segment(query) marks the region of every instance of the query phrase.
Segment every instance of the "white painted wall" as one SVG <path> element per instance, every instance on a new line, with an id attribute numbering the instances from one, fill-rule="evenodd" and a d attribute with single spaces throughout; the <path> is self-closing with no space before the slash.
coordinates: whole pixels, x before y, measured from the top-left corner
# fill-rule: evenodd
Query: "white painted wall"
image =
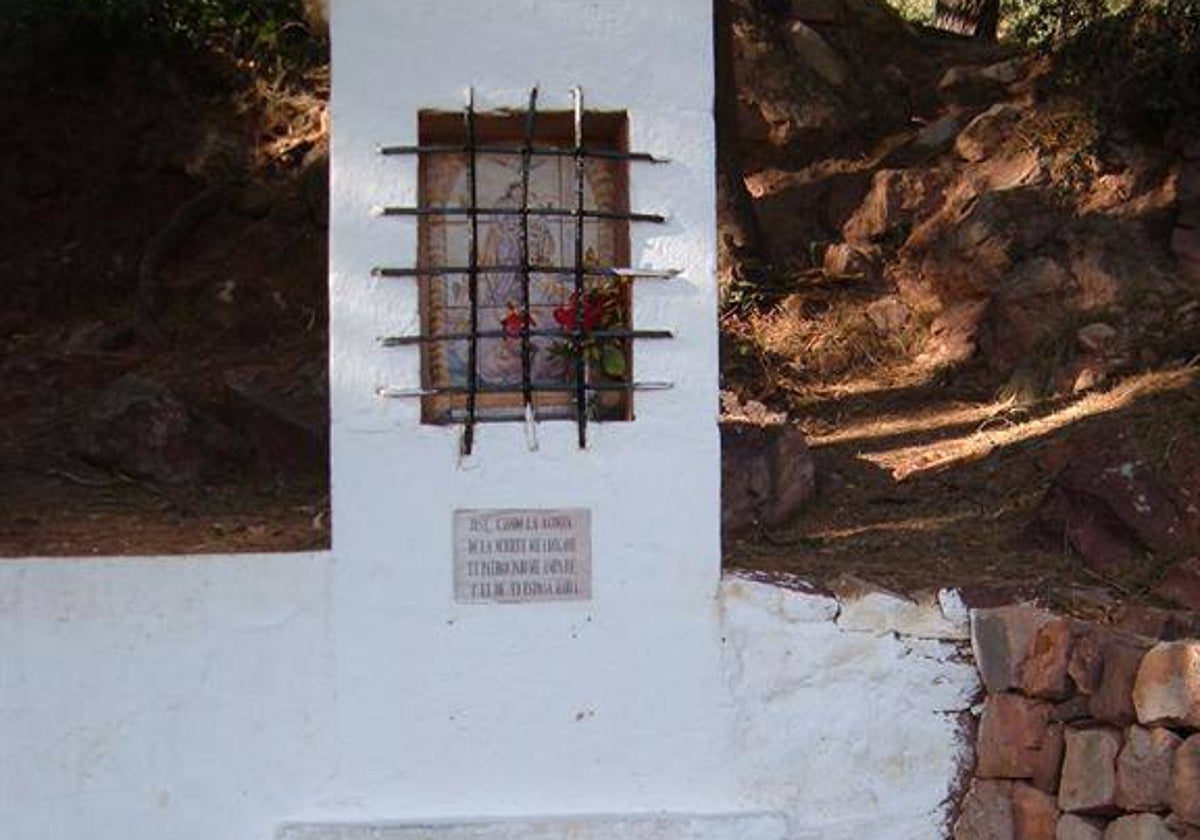
<path id="1" fill-rule="evenodd" d="M 487 688 L 495 730 L 480 742 L 464 744 L 454 735 L 421 736 L 423 728 L 462 709 L 437 709 L 413 718 L 413 700 L 398 696 L 395 711 L 363 723 L 383 740 L 432 745 L 417 764 L 412 751 L 400 751 L 374 769 L 393 786 L 359 787 L 346 773 L 348 750 L 357 743 L 344 737 L 330 598 L 341 563 L 328 555 L 5 561 L 0 567 L 0 832 L 6 840 L 268 840 L 280 823 L 663 811 L 704 813 L 774 811 L 787 817 L 794 840 L 918 840 L 939 837 L 955 763 L 965 750 L 956 726 L 978 684 L 958 642 L 904 636 L 905 616 L 893 611 L 868 630 L 847 630 L 841 623 L 857 606 L 737 577 L 728 578 L 698 633 L 713 642 L 706 653 L 721 671 L 716 691 L 670 702 L 678 726 L 637 734 L 660 751 L 658 766 L 630 781 L 625 745 L 596 743 L 615 707 L 582 689 L 558 688 L 563 704 L 595 713 L 571 724 L 590 736 L 562 746 L 563 777 L 532 776 L 529 763 L 489 778 L 473 768 L 505 748 L 506 732 L 519 729 L 538 753 L 552 750 L 526 727 L 510 726 L 523 713 L 506 681 Z M 690 739 L 704 741 L 719 765 L 693 766 L 676 748 Z M 431 800 L 424 774 L 458 780 Z M 666 662 L 660 669 L 678 676 L 691 664 Z M 411 694 L 424 697 L 432 688 L 413 681 Z M 501 642 L 499 658 L 513 656 L 511 644 Z M 597 663 L 611 674 L 621 663 Z M 657 703 L 635 689 L 639 702 Z"/>
<path id="2" fill-rule="evenodd" d="M 952 717 L 974 685 L 971 670 L 953 661 L 954 642 L 923 642 L 838 627 L 838 602 L 741 580 L 720 589 L 711 47 L 708 0 L 343 0 L 334 4 L 331 351 L 334 548 L 329 553 L 267 556 L 3 561 L 0 565 L 0 838 L 21 840 L 267 840 L 280 823 L 663 812 L 711 813 L 771 810 L 787 814 L 794 837 L 934 838 L 957 748 Z M 528 452 L 518 424 L 481 426 L 474 458 L 458 464 L 456 429 L 419 425 L 417 404 L 377 399 L 377 386 L 417 384 L 416 350 L 380 350 L 374 339 L 416 328 L 416 291 L 404 281 L 370 279 L 372 265 L 409 263 L 415 254 L 415 225 L 368 215 L 371 206 L 415 201 L 414 163 L 375 155 L 377 144 L 412 142 L 419 107 L 457 107 L 470 83 L 481 107 L 518 105 L 536 82 L 546 107 L 567 106 L 570 86 L 583 85 L 591 107 L 628 109 L 632 147 L 668 156 L 673 164 L 633 171 L 632 205 L 671 217 L 666 227 L 635 231 L 635 264 L 686 269 L 682 280 L 638 287 L 636 326 L 672 328 L 679 338 L 637 348 L 638 377 L 676 381 L 671 392 L 638 395 L 636 423 L 592 426 L 590 449 L 578 452 L 570 423 L 543 423 L 540 452 Z M 594 591 L 591 603 L 455 606 L 451 596 L 451 510 L 472 507 L 586 507 L 592 510 Z"/>

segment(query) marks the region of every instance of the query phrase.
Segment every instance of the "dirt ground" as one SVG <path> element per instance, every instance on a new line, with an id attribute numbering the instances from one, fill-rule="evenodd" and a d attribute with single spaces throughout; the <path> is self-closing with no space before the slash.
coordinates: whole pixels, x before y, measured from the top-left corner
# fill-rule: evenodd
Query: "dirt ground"
<path id="1" fill-rule="evenodd" d="M 1193 368 L 1137 376 L 1087 398 L 1020 408 L 965 387 L 935 383 L 879 389 L 844 388 L 784 395 L 810 436 L 818 476 L 818 497 L 789 526 L 747 538 L 728 548 L 726 562 L 733 567 L 785 571 L 824 585 L 846 573 L 904 593 L 957 586 L 979 602 L 1035 597 L 1076 613 L 1105 613 L 1125 603 L 1158 603 L 1151 591 L 1166 569 L 1150 561 L 1122 579 L 1100 575 L 1078 561 L 1066 546 L 1048 546 L 1032 533 L 1036 510 L 1050 488 L 1061 454 L 1077 441 L 1124 431 L 1133 434 L 1152 457 L 1169 458 L 1173 442 L 1200 429 L 1200 372 Z"/>

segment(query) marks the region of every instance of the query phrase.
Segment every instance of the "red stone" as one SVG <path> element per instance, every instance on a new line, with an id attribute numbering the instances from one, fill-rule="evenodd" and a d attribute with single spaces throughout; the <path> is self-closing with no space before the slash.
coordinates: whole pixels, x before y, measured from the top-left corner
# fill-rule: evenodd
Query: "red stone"
<path id="1" fill-rule="evenodd" d="M 1012 803 L 1015 840 L 1055 840 L 1056 829 L 1060 813 L 1053 796 L 1028 785 L 1017 783 L 1013 788 Z"/>
<path id="2" fill-rule="evenodd" d="M 1174 833 L 1176 840 L 1200 840 L 1200 826 L 1196 826 L 1190 825 L 1180 819 L 1177 816 L 1171 815 L 1166 818 L 1167 827 Z"/>
<path id="3" fill-rule="evenodd" d="M 1015 840 L 1015 831 L 1012 801 L 1012 782 L 974 779 L 964 799 L 962 809 L 953 829 L 953 840 Z"/>
<path id="4" fill-rule="evenodd" d="M 1091 696 L 1089 706 L 1092 716 L 1099 720 L 1120 725 L 1126 725 L 1139 719 L 1133 703 L 1133 693 L 1139 667 L 1149 643 L 1129 640 L 1114 640 L 1104 647 L 1102 672 L 1099 686 Z"/>
<path id="5" fill-rule="evenodd" d="M 1194 826 L 1200 826 L 1200 734 L 1192 734 L 1176 751 L 1172 767 L 1171 780 L 1168 796 L 1168 802 L 1175 816 L 1181 820 Z"/>
<path id="6" fill-rule="evenodd" d="M 1115 800 L 1117 805 L 1127 811 L 1157 811 L 1165 808 L 1169 786 L 1172 761 L 1176 750 L 1182 742 L 1181 738 L 1168 730 L 1160 728 L 1149 729 L 1134 725 L 1126 729 L 1124 745 L 1117 759 L 1117 784 Z"/>
<path id="7" fill-rule="evenodd" d="M 1180 725 L 1200 730 L 1200 640 L 1164 642 L 1152 648 L 1143 659 L 1137 675 L 1133 693 L 1138 719 L 1147 724 Z"/>
<path id="8" fill-rule="evenodd" d="M 1066 730 L 1065 756 L 1058 800 L 1061 809 L 1070 812 L 1099 814 L 1115 812 L 1116 760 L 1123 741 L 1120 731 L 1107 728 L 1085 730 L 1071 729 Z"/>
<path id="9" fill-rule="evenodd" d="M 1164 577 L 1160 584 L 1155 588 L 1154 593 L 1165 600 L 1189 610 L 1200 610 L 1200 557 L 1193 557 L 1176 564 Z"/>
<path id="10" fill-rule="evenodd" d="M 1053 744 L 1046 744 L 1050 710 L 1050 705 L 1014 694 L 996 694 L 988 697 L 980 723 L 977 745 L 977 762 L 976 775 L 983 778 L 1031 779 L 1036 775 L 1043 760 L 1042 749 Z"/>
<path id="11" fill-rule="evenodd" d="M 1052 722 L 1048 726 L 1036 760 L 1032 782 L 1033 786 L 1049 794 L 1058 794 L 1065 748 L 1065 727 L 1062 723 Z"/>
<path id="12" fill-rule="evenodd" d="M 1063 700 L 1070 696 L 1072 688 L 1068 667 L 1072 644 L 1072 636 L 1069 623 L 1062 618 L 1055 618 L 1042 625 L 1035 634 L 1021 671 L 1021 684 L 1023 692 L 1034 697 L 1050 700 Z"/>
<path id="13" fill-rule="evenodd" d="M 1024 604 L 973 610 L 971 616 L 972 644 L 975 660 L 985 686 L 991 694 L 1020 688 L 1022 667 L 1027 656 L 1034 636 L 1041 627 L 1053 618 L 1052 614 Z"/>
<path id="14" fill-rule="evenodd" d="M 1073 814 L 1062 814 L 1057 827 L 1056 840 L 1102 840 L 1103 834 L 1103 824 L 1095 820 L 1089 819 Z"/>
<path id="15" fill-rule="evenodd" d="M 1073 646 L 1070 655 L 1068 665 L 1068 673 L 1080 692 L 1086 695 L 1092 695 L 1099 687 L 1103 668 L 1103 645 L 1097 633 L 1088 633 L 1079 638 Z"/>
<path id="16" fill-rule="evenodd" d="M 1152 814 L 1137 814 L 1122 817 L 1109 824 L 1103 836 L 1104 840 L 1177 840 L 1176 836 L 1169 830 L 1162 817 Z"/>

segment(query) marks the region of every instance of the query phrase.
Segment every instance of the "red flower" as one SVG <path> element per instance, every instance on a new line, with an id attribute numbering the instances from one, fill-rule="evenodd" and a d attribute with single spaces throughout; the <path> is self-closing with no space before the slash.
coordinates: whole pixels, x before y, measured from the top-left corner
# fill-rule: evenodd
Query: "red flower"
<path id="1" fill-rule="evenodd" d="M 606 306 L 600 296 L 595 293 L 591 293 L 585 296 L 582 315 L 582 326 L 584 331 L 589 332 L 594 330 L 603 325 L 606 314 Z M 563 330 L 573 330 L 576 325 L 578 296 L 573 294 L 569 300 L 555 309 L 553 314 L 556 321 Z"/>
<path id="2" fill-rule="evenodd" d="M 532 326 L 536 324 L 531 314 L 520 312 L 511 302 L 507 304 L 507 313 L 500 321 L 502 327 L 507 337 L 520 337 L 526 325 Z"/>

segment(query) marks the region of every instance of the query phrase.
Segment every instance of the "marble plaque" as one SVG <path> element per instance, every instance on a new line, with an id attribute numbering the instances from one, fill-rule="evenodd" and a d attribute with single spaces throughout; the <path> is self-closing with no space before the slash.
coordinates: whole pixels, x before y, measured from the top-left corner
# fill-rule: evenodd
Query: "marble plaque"
<path id="1" fill-rule="evenodd" d="M 513 603 L 591 600 L 591 564 L 590 509 L 477 509 L 454 511 L 454 579 L 455 601 L 459 603 Z"/>

